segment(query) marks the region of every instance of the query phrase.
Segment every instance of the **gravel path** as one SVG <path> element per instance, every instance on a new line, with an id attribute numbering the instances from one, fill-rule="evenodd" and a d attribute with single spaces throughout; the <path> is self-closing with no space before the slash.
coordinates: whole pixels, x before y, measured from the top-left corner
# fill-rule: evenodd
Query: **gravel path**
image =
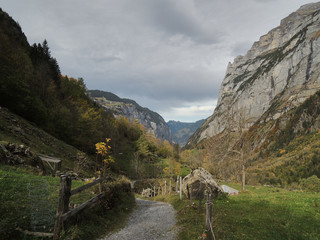
<path id="1" fill-rule="evenodd" d="M 137 209 L 133 213 L 129 219 L 126 227 L 118 232 L 111 235 L 101 240 L 115 240 L 119 239 L 124 240 L 172 240 L 176 239 L 177 229 L 174 227 L 176 222 L 175 213 L 174 209 L 170 204 L 159 202 L 144 200 L 137 198 L 136 201 L 137 205 Z"/>

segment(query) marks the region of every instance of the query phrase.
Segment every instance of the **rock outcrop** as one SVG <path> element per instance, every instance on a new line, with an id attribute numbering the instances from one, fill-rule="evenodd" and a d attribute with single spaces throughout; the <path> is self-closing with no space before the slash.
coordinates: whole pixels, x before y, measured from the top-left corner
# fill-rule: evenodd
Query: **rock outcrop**
<path id="1" fill-rule="evenodd" d="M 210 192 L 212 195 L 214 197 L 223 192 L 223 191 L 219 184 L 215 181 L 213 177 L 209 172 L 202 168 L 199 168 L 194 170 L 188 175 L 183 179 L 183 182 L 182 189 L 188 199 L 192 199 L 203 198 L 204 196 L 205 191 Z"/>
<path id="2" fill-rule="evenodd" d="M 172 143 L 171 129 L 164 120 L 158 113 L 152 111 L 147 108 L 142 107 L 134 101 L 130 99 L 124 99 L 117 96 L 111 93 L 102 91 L 94 90 L 89 90 L 88 93 L 90 97 L 105 109 L 113 113 L 115 117 L 123 116 L 127 118 L 131 121 L 138 120 L 142 125 L 146 127 L 147 131 L 154 133 L 157 138 L 161 138 L 163 140 L 167 140 Z"/>
<path id="3" fill-rule="evenodd" d="M 262 117 L 261 116 L 268 111 L 268 120 L 276 119 L 294 107 L 298 106 L 317 91 L 320 87 L 320 3 L 311 3 L 303 6 L 298 10 L 282 20 L 280 26 L 272 30 L 267 34 L 261 37 L 259 41 L 255 42 L 252 47 L 245 56 L 238 56 L 233 63 L 229 63 L 226 74 L 221 86 L 217 106 L 213 114 L 190 139 L 187 144 L 198 143 L 202 140 L 216 135 L 227 129 L 231 131 L 237 131 L 239 127 L 239 122 L 242 122 L 241 126 L 246 130 Z"/>
<path id="4" fill-rule="evenodd" d="M 142 197 L 152 197 L 153 196 L 153 192 L 152 189 L 148 188 L 147 189 L 143 189 L 142 194 L 141 192 Z"/>
<path id="5" fill-rule="evenodd" d="M 22 164 L 29 165 L 35 167 L 45 173 L 45 168 L 40 158 L 35 154 L 31 152 L 29 147 L 27 147 L 24 145 L 16 145 L 12 143 L 7 143 L 9 144 L 5 145 L 0 144 L 0 164 L 1 162 L 8 165 L 18 165 Z"/>

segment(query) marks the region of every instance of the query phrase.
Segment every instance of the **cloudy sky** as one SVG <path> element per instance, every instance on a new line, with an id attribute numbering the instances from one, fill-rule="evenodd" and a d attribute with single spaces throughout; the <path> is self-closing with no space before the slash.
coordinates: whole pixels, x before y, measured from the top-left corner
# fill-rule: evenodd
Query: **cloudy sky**
<path id="1" fill-rule="evenodd" d="M 208 117 L 212 114 L 217 100 L 219 89 L 225 73 L 228 62 L 232 62 L 237 55 L 244 55 L 259 37 L 278 25 L 282 19 L 304 4 L 312 2 L 307 0 L 90 0 L 0 0 L 0 7 L 19 22 L 30 44 L 47 39 L 52 55 L 57 59 L 63 74 L 77 78 L 84 77 L 88 89 L 98 89 L 112 92 L 121 97 L 134 99 L 141 105 L 159 113 L 167 120 L 193 121 Z"/>

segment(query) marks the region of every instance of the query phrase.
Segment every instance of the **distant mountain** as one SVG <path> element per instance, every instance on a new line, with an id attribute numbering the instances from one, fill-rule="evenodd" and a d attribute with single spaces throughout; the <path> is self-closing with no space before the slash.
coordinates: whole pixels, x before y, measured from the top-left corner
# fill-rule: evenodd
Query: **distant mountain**
<path id="1" fill-rule="evenodd" d="M 157 113 L 141 106 L 133 100 L 119 97 L 111 92 L 107 92 L 98 90 L 88 90 L 87 92 L 89 96 L 106 110 L 113 113 L 116 116 L 114 117 L 123 116 L 132 121 L 136 118 L 140 123 L 146 127 L 147 131 L 153 132 L 157 138 L 168 140 L 170 142 L 172 142 L 171 132 L 170 128 L 162 117 Z"/>
<path id="2" fill-rule="evenodd" d="M 190 123 L 182 122 L 178 121 L 174 121 L 172 120 L 168 122 L 167 123 L 171 129 L 172 134 L 173 142 L 177 143 L 181 146 L 184 146 L 187 142 L 189 138 L 205 121 L 205 119 L 203 119 L 196 122 Z"/>

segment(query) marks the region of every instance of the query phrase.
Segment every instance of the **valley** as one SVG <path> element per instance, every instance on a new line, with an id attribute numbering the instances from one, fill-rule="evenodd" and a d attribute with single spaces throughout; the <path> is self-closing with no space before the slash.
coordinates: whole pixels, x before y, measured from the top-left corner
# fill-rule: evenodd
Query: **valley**
<path id="1" fill-rule="evenodd" d="M 214 232 L 216 239 L 320 239 L 320 29 L 320 2 L 304 5 L 281 21 L 280 25 L 261 37 L 244 56 L 239 56 L 229 63 L 219 91 L 217 104 L 212 115 L 207 118 L 193 122 L 171 120 L 167 121 L 157 112 L 138 104 L 136 100 L 119 97 L 106 87 L 100 90 L 90 90 L 87 86 L 93 79 L 74 78 L 63 74 L 47 40 L 40 43 L 30 44 L 20 25 L 7 13 L 0 8 L 0 213 L 3 217 L 0 221 L 0 239 L 106 239 L 110 236 L 132 239 L 134 232 L 151 239 L 210 239 L 210 232 Z M 163 100 L 169 113 L 173 108 L 178 117 L 188 113 L 207 111 L 208 106 L 180 107 L 169 96 L 173 84 L 166 88 Z M 118 64 L 123 61 L 124 55 L 117 57 L 98 58 L 108 66 Z M 146 89 L 156 96 L 161 91 L 162 83 L 148 89 L 150 83 L 147 76 L 143 79 Z M 196 169 L 202 169 L 203 175 L 189 185 L 187 179 L 194 175 Z M 237 194 L 231 195 L 221 190 L 221 184 L 237 189 Z M 129 86 L 134 90 L 138 81 L 132 76 Z M 170 38 L 172 47 L 179 38 Z M 176 84 L 183 96 L 183 86 Z M 217 182 L 214 189 L 209 178 Z M 104 79 L 111 82 L 111 74 Z M 208 227 L 208 215 L 212 222 Z"/>

